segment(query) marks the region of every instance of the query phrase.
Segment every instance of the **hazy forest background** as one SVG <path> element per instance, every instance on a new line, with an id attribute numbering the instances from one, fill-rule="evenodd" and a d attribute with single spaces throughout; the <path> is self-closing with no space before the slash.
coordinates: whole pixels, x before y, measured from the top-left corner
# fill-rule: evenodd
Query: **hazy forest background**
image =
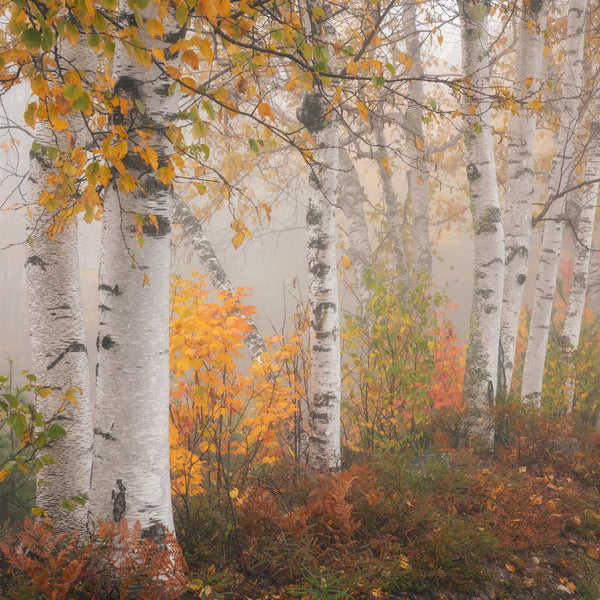
<path id="1" fill-rule="evenodd" d="M 0 7 L 0 598 L 152 598 L 451 599 L 600 598 L 600 256 L 596 209 L 600 180 L 600 6 L 597 0 L 13 0 Z"/>

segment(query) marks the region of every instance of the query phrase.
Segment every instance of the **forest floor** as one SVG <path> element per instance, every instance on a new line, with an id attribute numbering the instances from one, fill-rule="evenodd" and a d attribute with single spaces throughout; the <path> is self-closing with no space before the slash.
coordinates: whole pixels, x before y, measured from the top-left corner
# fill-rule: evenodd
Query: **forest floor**
<path id="1" fill-rule="evenodd" d="M 407 600 L 517 600 L 600 599 L 600 437 L 597 433 L 575 436 L 571 424 L 556 422 L 512 432 L 510 445 L 501 445 L 492 453 L 473 450 L 406 450 L 357 461 L 339 474 L 319 475 L 273 469 L 234 503 L 235 526 L 223 540 L 213 526 L 197 529 L 188 537 L 185 532 L 178 534 L 193 573 L 193 597 L 216 598 L 338 600 L 344 598 Z"/>
<path id="2" fill-rule="evenodd" d="M 393 451 L 348 457 L 346 467 L 340 473 L 313 473 L 296 464 L 278 464 L 253 469 L 243 489 L 219 490 L 190 498 L 175 498 L 177 533 L 189 570 L 181 581 L 186 591 L 149 597 L 215 600 L 517 600 L 600 599 L 600 434 L 576 435 L 570 423 L 528 424 L 511 432 L 510 443 L 498 446 L 494 452 L 449 448 L 439 444 L 409 444 Z M 60 543 L 54 551 L 39 549 L 28 557 L 37 560 L 35 569 L 26 575 L 4 560 L 0 562 L 0 600 L 41 598 L 120 598 L 114 586 L 110 594 L 98 591 L 100 579 L 91 577 L 88 562 L 72 580 L 66 574 L 78 560 L 89 560 L 77 555 L 81 546 L 65 542 L 59 562 Z M 33 579 L 45 574 L 45 593 Z M 52 596 L 52 584 L 60 592 Z M 146 597 L 130 593 L 127 598 Z M 147 577 L 156 586 L 156 577 Z"/>

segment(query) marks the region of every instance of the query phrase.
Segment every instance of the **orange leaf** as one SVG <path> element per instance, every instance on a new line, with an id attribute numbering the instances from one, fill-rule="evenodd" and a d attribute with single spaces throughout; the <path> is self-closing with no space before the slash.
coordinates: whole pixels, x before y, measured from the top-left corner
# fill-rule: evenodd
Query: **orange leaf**
<path id="1" fill-rule="evenodd" d="M 274 121 L 275 121 L 275 117 L 274 116 L 271 108 L 269 104 L 265 103 L 259 103 L 257 107 L 257 110 L 259 114 L 262 118 L 269 117 Z"/>
<path id="2" fill-rule="evenodd" d="M 361 117 L 367 122 L 368 122 L 368 110 L 366 106 L 361 101 L 357 100 L 356 105 L 360 114 Z"/>

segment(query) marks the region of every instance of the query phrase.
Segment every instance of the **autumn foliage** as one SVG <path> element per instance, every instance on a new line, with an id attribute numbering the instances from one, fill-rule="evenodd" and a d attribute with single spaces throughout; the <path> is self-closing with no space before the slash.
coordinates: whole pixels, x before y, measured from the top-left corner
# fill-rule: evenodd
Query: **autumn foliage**
<path id="1" fill-rule="evenodd" d="M 175 498 L 188 498 L 207 491 L 225 491 L 234 497 L 243 486 L 253 465 L 273 463 L 284 455 L 294 455 L 293 439 L 296 414 L 303 394 L 302 381 L 296 372 L 294 362 L 302 351 L 300 331 L 295 331 L 287 340 L 277 335 L 268 340 L 269 351 L 263 353 L 260 360 L 243 369 L 243 341 L 253 326 L 249 320 L 255 309 L 241 303 L 247 292 L 239 289 L 234 295 L 223 291 L 217 292 L 215 302 L 208 301 L 208 290 L 201 279 L 192 281 L 175 278 L 172 289 L 171 354 L 172 389 L 171 394 L 171 445 L 172 487 Z"/>

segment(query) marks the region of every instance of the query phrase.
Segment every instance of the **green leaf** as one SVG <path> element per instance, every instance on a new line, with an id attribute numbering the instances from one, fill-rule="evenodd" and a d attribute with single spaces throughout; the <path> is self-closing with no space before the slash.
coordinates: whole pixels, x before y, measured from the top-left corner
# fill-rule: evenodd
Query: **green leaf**
<path id="1" fill-rule="evenodd" d="M 182 27 L 187 23 L 188 14 L 189 10 L 186 2 L 184 1 L 177 7 L 176 12 L 176 20 L 178 24 Z"/>
<path id="2" fill-rule="evenodd" d="M 7 418 L 7 422 L 11 429 L 16 433 L 19 438 L 23 438 L 24 431 L 27 427 L 27 421 L 25 415 L 21 413 L 16 413 Z"/>
<path id="3" fill-rule="evenodd" d="M 21 35 L 21 41 L 23 42 L 27 49 L 33 52 L 39 49 L 42 41 L 42 36 L 40 32 L 32 28 L 27 28 Z"/>
<path id="4" fill-rule="evenodd" d="M 146 110 L 144 105 L 139 99 L 135 99 L 135 104 L 140 114 L 145 114 Z"/>
<path id="5" fill-rule="evenodd" d="M 1 395 L 8 403 L 12 409 L 16 409 L 18 406 L 18 402 L 15 396 L 11 394 L 5 393 Z"/>
<path id="6" fill-rule="evenodd" d="M 384 85 L 385 83 L 385 78 L 380 76 L 375 76 L 373 77 L 372 78 L 372 82 L 375 87 L 380 87 Z"/>
<path id="7" fill-rule="evenodd" d="M 204 109 L 208 115 L 210 119 L 214 119 L 215 117 L 215 113 L 211 103 L 210 103 L 206 100 L 202 102 L 202 105 Z"/>
<path id="8" fill-rule="evenodd" d="M 77 84 L 69 83 L 64 86 L 63 90 L 63 94 L 66 99 L 73 101 L 75 100 L 83 94 L 83 89 Z"/>
<path id="9" fill-rule="evenodd" d="M 249 140 L 249 144 L 252 151 L 256 153 L 260 152 L 259 151 L 259 147 L 255 139 L 254 138 L 250 138 Z"/>
<path id="10" fill-rule="evenodd" d="M 396 70 L 393 64 L 389 63 L 388 62 L 385 66 L 386 69 L 393 75 L 397 74 L 396 73 Z"/>
<path id="11" fill-rule="evenodd" d="M 317 20 L 318 19 L 322 19 L 326 18 L 326 14 L 323 8 L 319 6 L 315 6 L 312 11 L 312 15 L 313 19 Z"/>
<path id="12" fill-rule="evenodd" d="M 50 27 L 44 26 L 42 32 L 41 49 L 45 52 L 47 52 L 54 46 L 55 42 L 55 36 L 53 31 Z"/>
<path id="13" fill-rule="evenodd" d="M 59 425 L 55 423 L 52 423 L 48 428 L 46 432 L 48 435 L 50 439 L 56 439 L 65 435 L 65 430 Z"/>
<path id="14" fill-rule="evenodd" d="M 349 45 L 346 45 L 343 49 L 344 54 L 347 56 L 351 56 L 354 54 L 354 50 L 353 46 Z"/>
<path id="15" fill-rule="evenodd" d="M 72 512 L 75 510 L 75 506 L 71 501 L 67 500 L 63 500 L 61 503 L 62 508 L 66 509 L 67 511 Z"/>

